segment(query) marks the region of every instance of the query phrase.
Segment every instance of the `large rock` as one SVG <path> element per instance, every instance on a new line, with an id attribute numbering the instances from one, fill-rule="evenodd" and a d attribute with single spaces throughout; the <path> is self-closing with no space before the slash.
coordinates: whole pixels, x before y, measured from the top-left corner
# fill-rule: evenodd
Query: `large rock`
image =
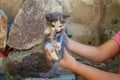
<path id="1" fill-rule="evenodd" d="M 43 35 L 45 24 L 45 20 L 44 16 L 45 12 L 45 5 L 46 5 L 44 1 L 40 0 L 26 0 L 22 9 L 20 10 L 15 19 L 11 29 L 10 32 L 8 40 L 8 45 L 11 47 L 19 49 L 28 49 L 36 45 L 41 43 L 43 39 L 42 35 L 43 37 Z"/>
<path id="2" fill-rule="evenodd" d="M 7 33 L 7 17 L 3 10 L 0 10 L 0 50 L 4 50 L 6 47 Z"/>
<path id="3" fill-rule="evenodd" d="M 4 73 L 12 76 L 17 76 L 26 77 L 30 77 L 29 75 L 34 72 L 38 72 L 37 73 L 41 72 L 45 72 L 49 71 L 51 67 L 50 63 L 46 57 L 45 54 L 38 52 L 32 53 L 29 51 L 15 51 L 11 53 L 10 53 L 8 57 L 4 60 Z"/>

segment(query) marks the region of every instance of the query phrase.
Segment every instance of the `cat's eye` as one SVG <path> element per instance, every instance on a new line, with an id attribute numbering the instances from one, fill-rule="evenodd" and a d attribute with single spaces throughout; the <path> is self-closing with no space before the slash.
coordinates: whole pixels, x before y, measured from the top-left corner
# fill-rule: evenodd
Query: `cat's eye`
<path id="1" fill-rule="evenodd" d="M 62 27 L 62 25 L 58 26 L 61 27 Z"/>

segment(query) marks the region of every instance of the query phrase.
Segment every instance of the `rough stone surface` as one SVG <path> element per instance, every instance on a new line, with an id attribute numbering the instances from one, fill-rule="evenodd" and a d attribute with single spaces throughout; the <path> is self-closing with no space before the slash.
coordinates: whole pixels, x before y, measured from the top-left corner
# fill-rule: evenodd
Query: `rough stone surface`
<path id="1" fill-rule="evenodd" d="M 0 73 L 4 73 L 4 69 L 3 64 L 4 58 L 2 56 L 0 59 Z"/>
<path id="2" fill-rule="evenodd" d="M 68 28 L 70 27 L 70 30 L 72 37 L 73 35 L 72 39 L 73 39 L 80 42 L 87 44 L 96 45 L 98 45 L 102 43 L 113 36 L 114 35 L 115 35 L 118 30 L 119 32 L 120 26 L 119 27 L 120 20 L 119 22 L 120 14 L 119 8 L 120 10 L 120 0 L 73 0 L 63 0 L 64 6 L 63 11 L 66 13 L 70 14 L 71 17 L 70 18 Z"/>
<path id="3" fill-rule="evenodd" d="M 3 10 L 0 10 L 0 50 L 4 50 L 6 47 L 7 33 L 7 17 Z"/>
<path id="4" fill-rule="evenodd" d="M 0 0 L 0 9 L 3 9 L 8 17 L 8 22 L 13 22 L 15 17 L 19 10 L 23 5 L 24 0 Z"/>
<path id="5" fill-rule="evenodd" d="M 71 35 L 74 36 L 71 38 L 77 41 L 79 41 L 86 44 L 93 45 L 98 45 L 102 42 L 101 41 L 100 39 L 102 34 L 101 27 L 102 29 L 101 25 L 101 22 L 104 16 L 104 14 L 103 16 L 105 8 L 104 6 L 105 2 L 104 4 L 104 0 L 78 0 L 72 1 L 74 0 L 64 1 L 66 0 L 62 1 L 64 2 L 64 12 L 70 14 L 71 18 L 70 16 L 68 28 L 70 28 Z"/>
<path id="6" fill-rule="evenodd" d="M 44 7 L 45 8 L 44 4 L 45 5 L 44 1 L 38 0 L 26 0 L 22 9 L 20 10 L 15 19 L 11 29 L 10 32 L 8 40 L 8 45 L 11 47 L 19 49 L 28 49 L 36 45 L 41 43 L 43 38 L 43 36 L 42 38 L 44 30 L 45 24 L 45 19 L 44 17 L 45 11 Z"/>
<path id="7" fill-rule="evenodd" d="M 120 4 L 116 2 L 112 2 L 108 4 L 107 3 L 106 10 L 106 14 L 105 15 L 103 29 L 104 27 L 105 31 L 104 33 L 105 35 L 104 34 L 105 39 L 106 40 L 114 36 L 120 29 L 120 14 L 119 16 L 120 12 Z M 111 11 L 111 9 L 112 9 L 112 10 Z"/>
<path id="8" fill-rule="evenodd" d="M 64 74 L 64 73 L 59 76 L 60 77 L 53 78 L 47 79 L 49 78 L 30 78 L 24 80 L 76 80 L 75 75 L 73 73 L 69 74 Z"/>
<path id="9" fill-rule="evenodd" d="M 47 59 L 45 55 L 45 54 L 39 52 L 33 53 L 26 51 L 16 51 L 12 52 L 10 55 L 9 53 L 9 57 L 7 57 L 4 61 L 4 65 L 5 73 L 9 73 L 7 74 L 13 76 L 30 77 L 30 73 L 35 72 L 45 72 L 49 71 L 51 67 L 50 63 Z"/>

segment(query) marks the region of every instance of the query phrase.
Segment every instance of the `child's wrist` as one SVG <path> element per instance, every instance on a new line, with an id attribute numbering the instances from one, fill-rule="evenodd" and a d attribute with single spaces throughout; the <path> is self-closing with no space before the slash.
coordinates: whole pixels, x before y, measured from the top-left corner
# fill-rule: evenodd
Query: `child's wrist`
<path id="1" fill-rule="evenodd" d="M 77 66 L 77 61 L 74 59 L 70 60 L 69 62 L 65 63 L 65 65 L 63 65 L 63 67 L 73 71 Z M 68 65 L 66 65 L 66 64 L 67 64 Z"/>
<path id="2" fill-rule="evenodd" d="M 68 65 L 70 70 L 74 71 L 75 68 L 76 70 L 78 62 L 75 60 L 73 61 L 72 61 L 70 65 Z"/>

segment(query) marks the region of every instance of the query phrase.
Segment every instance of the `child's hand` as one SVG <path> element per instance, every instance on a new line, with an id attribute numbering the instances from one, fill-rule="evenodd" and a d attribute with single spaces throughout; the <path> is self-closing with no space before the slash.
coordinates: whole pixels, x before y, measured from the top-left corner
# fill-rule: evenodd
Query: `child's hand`
<path id="1" fill-rule="evenodd" d="M 60 61 L 60 65 L 65 68 L 69 69 L 73 69 L 72 68 L 76 62 L 75 58 L 68 53 L 67 50 L 64 50 L 64 56 L 62 60 Z"/>
<path id="2" fill-rule="evenodd" d="M 73 67 L 75 62 L 76 62 L 75 58 L 70 55 L 66 50 L 64 50 L 64 54 L 63 59 L 60 60 L 60 66 L 61 66 L 68 69 L 72 69 L 72 65 Z M 52 57 L 50 55 L 48 51 L 49 50 L 46 50 L 46 54 L 47 58 L 51 61 L 54 61 Z"/>

